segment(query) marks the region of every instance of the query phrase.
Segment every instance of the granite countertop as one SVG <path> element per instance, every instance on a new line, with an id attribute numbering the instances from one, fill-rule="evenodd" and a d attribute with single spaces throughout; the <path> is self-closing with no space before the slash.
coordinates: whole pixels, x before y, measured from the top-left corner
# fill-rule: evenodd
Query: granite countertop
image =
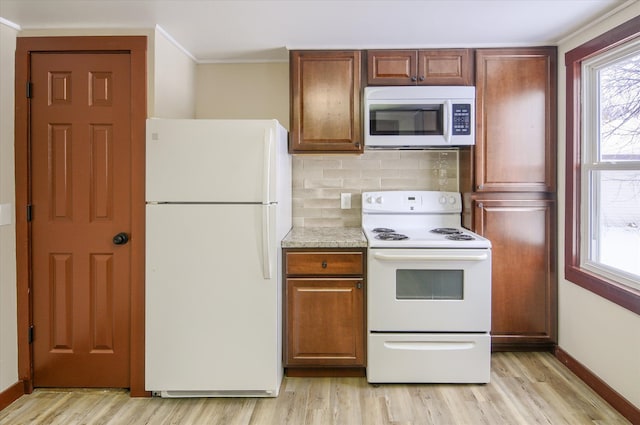
<path id="1" fill-rule="evenodd" d="M 362 248 L 367 247 L 367 241 L 360 227 L 342 227 L 338 228 L 322 227 L 294 227 L 285 237 L 280 245 L 284 248 Z"/>

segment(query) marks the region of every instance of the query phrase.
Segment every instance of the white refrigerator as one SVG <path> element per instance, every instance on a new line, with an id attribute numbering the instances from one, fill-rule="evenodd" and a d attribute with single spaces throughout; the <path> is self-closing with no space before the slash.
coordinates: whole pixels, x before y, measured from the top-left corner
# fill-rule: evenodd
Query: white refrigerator
<path id="1" fill-rule="evenodd" d="M 163 397 L 277 397 L 283 375 L 282 354 L 282 279 L 280 242 L 291 227 L 291 158 L 287 151 L 287 131 L 275 120 L 148 119 L 147 124 L 146 161 L 146 297 L 145 388 Z"/>

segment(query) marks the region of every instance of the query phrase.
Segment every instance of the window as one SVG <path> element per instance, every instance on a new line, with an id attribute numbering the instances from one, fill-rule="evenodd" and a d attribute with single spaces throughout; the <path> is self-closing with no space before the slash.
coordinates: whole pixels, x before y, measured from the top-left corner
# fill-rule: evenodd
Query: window
<path id="1" fill-rule="evenodd" d="M 640 16 L 565 54 L 567 73 L 567 173 L 565 278 L 640 314 L 640 30 Z"/>
<path id="2" fill-rule="evenodd" d="M 581 167 L 581 234 L 586 236 L 581 240 L 580 263 L 582 267 L 635 288 L 640 288 L 640 39 L 585 61 L 582 66 L 583 84 L 582 150 Z"/>

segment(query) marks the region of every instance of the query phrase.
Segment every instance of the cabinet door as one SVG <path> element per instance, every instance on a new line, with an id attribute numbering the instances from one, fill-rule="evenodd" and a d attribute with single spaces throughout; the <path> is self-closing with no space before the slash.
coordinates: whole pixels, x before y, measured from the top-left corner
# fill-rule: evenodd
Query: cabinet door
<path id="1" fill-rule="evenodd" d="M 417 66 L 418 54 L 416 50 L 369 50 L 367 53 L 367 81 L 369 85 L 415 85 L 417 81 Z"/>
<path id="2" fill-rule="evenodd" d="M 324 365 L 337 366 L 364 366 L 364 316 L 363 309 L 364 291 L 362 279 L 317 279 L 293 278 L 286 281 L 287 317 L 286 321 L 287 333 L 286 361 L 288 366 L 297 365 L 320 366 Z"/>
<path id="3" fill-rule="evenodd" d="M 319 153 L 324 152 L 363 152 L 363 146 L 361 116 L 361 51 L 292 51 L 290 56 L 291 108 L 290 151 L 294 153 L 307 152 Z"/>
<path id="4" fill-rule="evenodd" d="M 472 50 L 466 49 L 432 49 L 432 50 L 419 50 L 417 77 L 418 75 L 418 84 L 423 85 L 473 85 L 473 75 Z"/>
<path id="5" fill-rule="evenodd" d="M 494 347 L 517 345 L 552 345 L 556 339 L 556 301 L 555 232 L 554 219 L 555 215 L 554 200 L 484 199 L 481 194 L 474 198 L 474 217 L 475 231 L 489 239 L 492 244 L 492 342 Z"/>
<path id="6" fill-rule="evenodd" d="M 476 85 L 477 89 L 476 112 L 476 153 L 475 183 L 477 191 L 528 191 L 551 192 L 555 191 L 556 127 L 556 49 L 552 47 L 519 49 L 480 49 L 476 51 Z"/>

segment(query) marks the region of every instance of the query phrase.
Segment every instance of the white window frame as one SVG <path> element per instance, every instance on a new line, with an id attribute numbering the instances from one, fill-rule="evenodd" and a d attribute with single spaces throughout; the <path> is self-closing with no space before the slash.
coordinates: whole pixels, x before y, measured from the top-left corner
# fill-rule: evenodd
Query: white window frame
<path id="1" fill-rule="evenodd" d="M 599 183 L 591 177 L 598 171 L 640 171 L 640 161 L 606 161 L 600 160 L 599 149 L 600 124 L 599 113 L 599 71 L 609 65 L 626 57 L 640 54 L 640 38 L 632 41 L 585 60 L 582 63 L 582 106 L 581 128 L 582 132 L 581 149 L 581 179 L 580 232 L 582 236 L 580 240 L 580 267 L 603 277 L 635 289 L 640 289 L 640 278 L 635 275 L 599 262 L 592 260 L 593 254 L 596 248 L 593 235 L 598 233 L 598 221 L 599 208 L 592 194 L 599 193 L 599 188 L 593 189 L 593 185 Z"/>

